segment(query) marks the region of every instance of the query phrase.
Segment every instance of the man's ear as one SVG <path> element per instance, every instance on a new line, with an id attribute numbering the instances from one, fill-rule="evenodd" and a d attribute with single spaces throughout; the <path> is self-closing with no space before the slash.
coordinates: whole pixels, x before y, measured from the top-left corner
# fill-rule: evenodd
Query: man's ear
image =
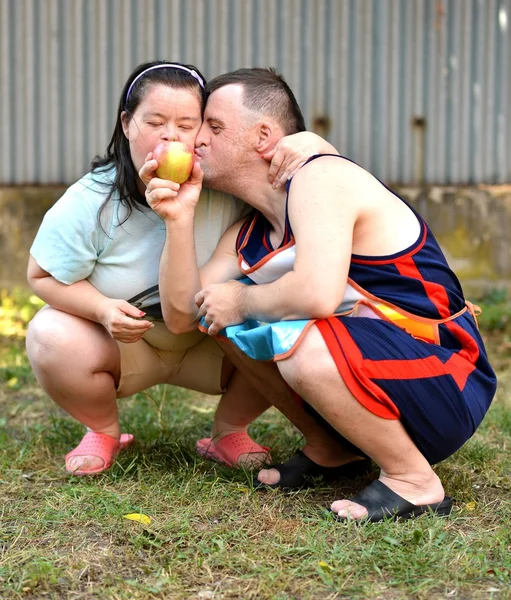
<path id="1" fill-rule="evenodd" d="M 128 132 L 129 128 L 129 119 L 127 115 L 126 111 L 122 111 L 120 116 L 121 120 L 122 127 L 125 137 L 129 140 Z"/>
<path id="2" fill-rule="evenodd" d="M 273 124 L 267 121 L 261 121 L 256 127 L 256 149 L 260 154 L 264 154 L 273 148 L 278 140 L 275 139 L 275 132 Z"/>

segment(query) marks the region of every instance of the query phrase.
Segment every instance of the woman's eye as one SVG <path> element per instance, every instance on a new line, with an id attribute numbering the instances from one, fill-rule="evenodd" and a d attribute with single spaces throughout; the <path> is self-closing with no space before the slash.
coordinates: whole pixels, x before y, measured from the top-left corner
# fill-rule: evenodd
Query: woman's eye
<path id="1" fill-rule="evenodd" d="M 161 123 L 157 122 L 148 122 L 148 126 L 149 125 L 153 127 L 160 127 L 161 125 Z"/>

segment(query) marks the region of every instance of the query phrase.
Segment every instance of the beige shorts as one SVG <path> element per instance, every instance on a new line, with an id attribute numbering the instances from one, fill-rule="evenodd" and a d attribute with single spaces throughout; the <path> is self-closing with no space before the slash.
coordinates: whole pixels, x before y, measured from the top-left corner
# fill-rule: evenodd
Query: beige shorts
<path id="1" fill-rule="evenodd" d="M 209 394 L 220 394 L 224 391 L 221 386 L 222 365 L 224 354 L 212 337 L 198 331 L 180 335 L 173 335 L 161 321 L 154 321 L 155 327 L 145 334 L 143 339 L 131 344 L 118 342 L 121 355 L 121 376 L 117 392 L 117 398 L 129 396 L 158 384 L 166 383 Z"/>

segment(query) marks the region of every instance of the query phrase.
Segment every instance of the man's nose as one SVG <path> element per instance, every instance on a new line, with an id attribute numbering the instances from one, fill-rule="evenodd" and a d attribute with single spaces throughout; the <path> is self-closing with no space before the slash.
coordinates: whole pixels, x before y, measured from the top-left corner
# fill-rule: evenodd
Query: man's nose
<path id="1" fill-rule="evenodd" d="M 203 123 L 200 128 L 195 141 L 195 147 L 206 146 L 208 143 L 208 137 L 206 133 L 206 124 Z"/>

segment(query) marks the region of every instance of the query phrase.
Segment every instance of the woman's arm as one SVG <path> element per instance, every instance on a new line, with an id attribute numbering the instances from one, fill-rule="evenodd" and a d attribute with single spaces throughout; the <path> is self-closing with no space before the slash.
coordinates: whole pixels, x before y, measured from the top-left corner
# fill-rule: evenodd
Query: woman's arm
<path id="1" fill-rule="evenodd" d="M 122 342 L 129 343 L 137 341 L 153 326 L 151 322 L 146 320 L 138 320 L 145 314 L 124 300 L 107 298 L 85 279 L 69 285 L 59 282 L 49 273 L 40 267 L 34 258 L 30 255 L 28 264 L 27 277 L 28 283 L 33 292 L 44 301 L 54 308 L 103 325 L 114 339 Z"/>
<path id="2" fill-rule="evenodd" d="M 236 223 L 224 233 L 210 260 L 199 270 L 197 264 L 193 234 L 193 218 L 188 220 L 184 219 L 179 221 L 175 220 L 166 223 L 167 239 L 162 255 L 160 266 L 160 293 L 163 315 L 168 328 L 175 334 L 185 333 L 196 329 L 201 316 L 195 301 L 195 296 L 204 286 L 215 283 L 223 283 L 241 276 L 235 249 L 235 242 L 241 223 Z"/>
<path id="3" fill-rule="evenodd" d="M 311 156 L 319 154 L 331 154 L 340 155 L 335 147 L 325 140 L 313 132 L 306 131 L 283 137 L 277 144 L 274 149 L 262 156 L 266 160 L 271 162 L 268 177 L 274 188 L 285 186 L 287 182 L 297 171 Z"/>
<path id="4" fill-rule="evenodd" d="M 170 331 L 176 335 L 196 330 L 200 315 L 194 298 L 205 283 L 224 282 L 240 276 L 235 249 L 235 241 L 241 223 L 237 223 L 225 232 L 210 260 L 199 270 L 197 263 L 194 236 L 195 209 L 200 196 L 203 175 L 198 163 L 195 164 L 189 180 L 180 186 L 172 182 L 154 177 L 155 162 L 150 153 L 139 173 L 146 186 L 146 197 L 149 205 L 164 220 L 166 231 L 166 239 L 160 261 L 159 280 L 160 301 L 165 322 Z"/>

